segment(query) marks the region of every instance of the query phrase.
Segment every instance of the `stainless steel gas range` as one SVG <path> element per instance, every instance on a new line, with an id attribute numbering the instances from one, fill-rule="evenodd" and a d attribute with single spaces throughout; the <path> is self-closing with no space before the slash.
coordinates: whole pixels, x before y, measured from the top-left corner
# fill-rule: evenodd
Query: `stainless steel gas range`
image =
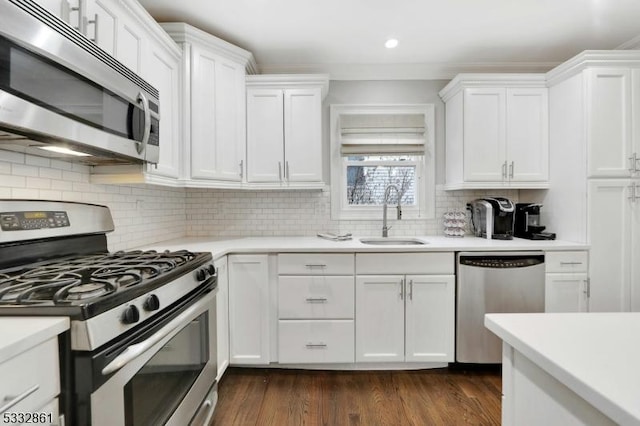
<path id="1" fill-rule="evenodd" d="M 0 316 L 69 316 L 72 330 L 61 340 L 61 375 L 63 383 L 60 407 L 68 425 L 113 425 L 206 424 L 211 417 L 217 400 L 216 365 L 216 319 L 215 304 L 217 277 L 210 253 L 137 251 L 108 253 L 106 234 L 115 228 L 108 207 L 89 204 L 22 200 L 0 200 Z"/>

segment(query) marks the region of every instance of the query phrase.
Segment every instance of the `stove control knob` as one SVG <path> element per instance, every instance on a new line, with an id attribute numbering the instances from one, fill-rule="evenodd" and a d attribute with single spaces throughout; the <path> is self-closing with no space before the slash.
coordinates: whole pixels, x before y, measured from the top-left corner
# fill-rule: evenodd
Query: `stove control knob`
<path id="1" fill-rule="evenodd" d="M 159 309 L 160 307 L 160 303 L 159 299 L 156 295 L 152 294 L 153 295 L 148 296 L 145 301 L 143 305 L 143 309 L 147 311 L 154 311 Z"/>
<path id="2" fill-rule="evenodd" d="M 210 275 L 215 275 L 216 270 L 214 266 L 211 263 L 209 266 L 208 264 L 207 271 L 208 271 Z"/>
<path id="3" fill-rule="evenodd" d="M 140 317 L 138 309 L 135 305 L 129 305 L 125 310 L 121 318 L 121 322 L 124 324 L 131 324 L 135 323 L 139 321 Z"/>
<path id="4" fill-rule="evenodd" d="M 199 281 L 203 281 L 206 279 L 207 275 L 207 273 L 206 269 L 202 268 L 203 269 L 199 269 L 196 273 L 196 279 Z"/>

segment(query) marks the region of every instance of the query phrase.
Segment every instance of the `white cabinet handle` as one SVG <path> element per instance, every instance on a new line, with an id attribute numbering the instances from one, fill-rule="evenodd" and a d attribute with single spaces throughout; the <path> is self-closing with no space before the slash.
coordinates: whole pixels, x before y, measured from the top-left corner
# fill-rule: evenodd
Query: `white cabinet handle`
<path id="1" fill-rule="evenodd" d="M 638 158 L 637 153 L 634 152 L 631 157 L 629 157 L 630 162 L 630 166 L 629 170 L 632 174 L 633 173 L 640 171 L 638 167 L 638 163 L 640 160 L 640 158 Z"/>
<path id="2" fill-rule="evenodd" d="M 4 399 L 5 404 L 0 407 L 0 414 L 4 413 L 29 396 L 35 392 L 39 389 L 39 385 L 35 385 L 16 396 L 5 396 Z"/>
<path id="3" fill-rule="evenodd" d="M 285 163 L 285 175 L 287 180 L 291 179 L 290 178 L 290 174 L 289 163 L 287 160 Z"/>
<path id="4" fill-rule="evenodd" d="M 403 300 L 404 300 L 404 282 L 405 282 L 404 278 L 400 280 L 400 299 Z"/>
<path id="5" fill-rule="evenodd" d="M 98 44 L 98 37 L 99 15 L 95 14 L 93 20 L 87 20 L 89 19 L 87 17 L 83 17 L 85 31 L 89 25 L 94 25 L 94 38 L 90 39 L 92 41 L 97 44 Z"/>
<path id="6" fill-rule="evenodd" d="M 325 303 L 329 300 L 326 298 L 307 298 L 304 300 L 308 303 Z"/>
<path id="7" fill-rule="evenodd" d="M 327 346 L 327 344 L 321 342 L 319 343 L 307 343 L 306 346 L 307 349 L 315 349 L 320 348 L 320 349 L 328 347 Z"/>
<path id="8" fill-rule="evenodd" d="M 582 262 L 572 261 L 568 262 L 566 261 L 562 261 L 561 260 L 560 265 L 564 266 L 577 265 L 582 265 Z"/>
<path id="9" fill-rule="evenodd" d="M 512 179 L 514 178 L 514 161 L 512 161 L 509 167 L 509 178 Z"/>
<path id="10" fill-rule="evenodd" d="M 81 0 L 78 0 L 78 6 L 71 7 L 71 12 L 77 12 L 78 14 L 78 26 L 74 28 L 84 35 L 86 29 L 82 26 L 85 22 L 83 18 L 84 16 L 83 3 L 85 3 Z"/>
<path id="11" fill-rule="evenodd" d="M 636 191 L 636 184 L 635 182 L 631 184 L 629 188 L 630 188 L 631 195 L 628 198 L 634 203 L 637 201 L 638 197 Z"/>
<path id="12" fill-rule="evenodd" d="M 413 280 L 410 280 L 409 283 L 409 298 L 412 302 L 413 290 Z"/>
<path id="13" fill-rule="evenodd" d="M 502 166 L 502 178 L 505 179 L 507 178 L 507 161 L 505 161 Z"/>
<path id="14" fill-rule="evenodd" d="M 326 268 L 327 265 L 325 264 L 306 264 L 305 267 L 310 268 Z"/>
<path id="15" fill-rule="evenodd" d="M 278 162 L 279 178 L 280 181 L 282 181 L 282 163 L 280 162 Z"/>
<path id="16" fill-rule="evenodd" d="M 239 175 L 242 180 L 243 177 L 243 161 L 242 159 L 239 163 Z"/>
<path id="17" fill-rule="evenodd" d="M 586 295 L 587 298 L 590 298 L 590 280 L 588 277 L 584 282 L 584 291 L 583 291 Z"/>

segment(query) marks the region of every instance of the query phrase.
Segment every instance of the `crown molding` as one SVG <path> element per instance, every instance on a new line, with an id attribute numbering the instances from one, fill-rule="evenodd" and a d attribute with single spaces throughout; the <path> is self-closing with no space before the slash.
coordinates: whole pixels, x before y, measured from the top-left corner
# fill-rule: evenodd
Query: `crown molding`
<path id="1" fill-rule="evenodd" d="M 575 75 L 587 68 L 596 67 L 631 67 L 636 68 L 640 67 L 640 50 L 586 50 L 568 60 L 546 73 L 547 85 L 550 87 Z"/>
<path id="2" fill-rule="evenodd" d="M 301 74 L 310 73 L 320 73 L 329 74 L 331 80 L 451 80 L 457 75 L 463 73 L 544 73 L 557 66 L 561 62 L 482 62 L 470 63 L 408 63 L 390 64 L 386 63 L 358 64 L 337 63 L 331 64 L 276 64 L 260 63 L 260 69 L 264 74 L 297 73 Z"/>
<path id="3" fill-rule="evenodd" d="M 546 87 L 546 79 L 544 73 L 497 73 L 493 74 L 475 73 L 462 73 L 453 78 L 439 93 L 440 97 L 446 102 L 453 96 L 461 90 L 466 88 L 489 87 L 529 87 L 533 88 L 540 87 Z"/>
<path id="4" fill-rule="evenodd" d="M 248 74 L 254 74 L 258 73 L 258 68 L 252 53 L 197 28 L 185 23 L 179 22 L 160 23 L 163 30 L 169 35 L 171 39 L 177 43 L 195 43 L 208 48 L 233 61 L 244 65 L 245 69 Z"/>
<path id="5" fill-rule="evenodd" d="M 329 74 L 262 74 L 246 76 L 246 87 L 274 88 L 280 88 L 284 87 L 293 88 L 316 87 L 320 86 L 321 90 L 322 100 L 326 97 L 329 85 Z"/>

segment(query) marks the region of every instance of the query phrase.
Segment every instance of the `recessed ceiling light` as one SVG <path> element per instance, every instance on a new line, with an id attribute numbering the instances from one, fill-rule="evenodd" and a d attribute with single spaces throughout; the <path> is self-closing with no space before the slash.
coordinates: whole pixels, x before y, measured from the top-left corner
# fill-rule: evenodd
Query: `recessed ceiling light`
<path id="1" fill-rule="evenodd" d="M 390 38 L 392 39 L 388 39 L 385 43 L 385 47 L 389 49 L 395 48 L 398 44 L 398 40 L 396 39 Z"/>
<path id="2" fill-rule="evenodd" d="M 77 151 L 64 147 L 57 146 L 53 145 L 48 145 L 50 146 L 38 146 L 37 148 L 44 150 L 45 150 L 62 154 L 76 156 L 91 156 L 91 154 L 89 154 Z"/>

